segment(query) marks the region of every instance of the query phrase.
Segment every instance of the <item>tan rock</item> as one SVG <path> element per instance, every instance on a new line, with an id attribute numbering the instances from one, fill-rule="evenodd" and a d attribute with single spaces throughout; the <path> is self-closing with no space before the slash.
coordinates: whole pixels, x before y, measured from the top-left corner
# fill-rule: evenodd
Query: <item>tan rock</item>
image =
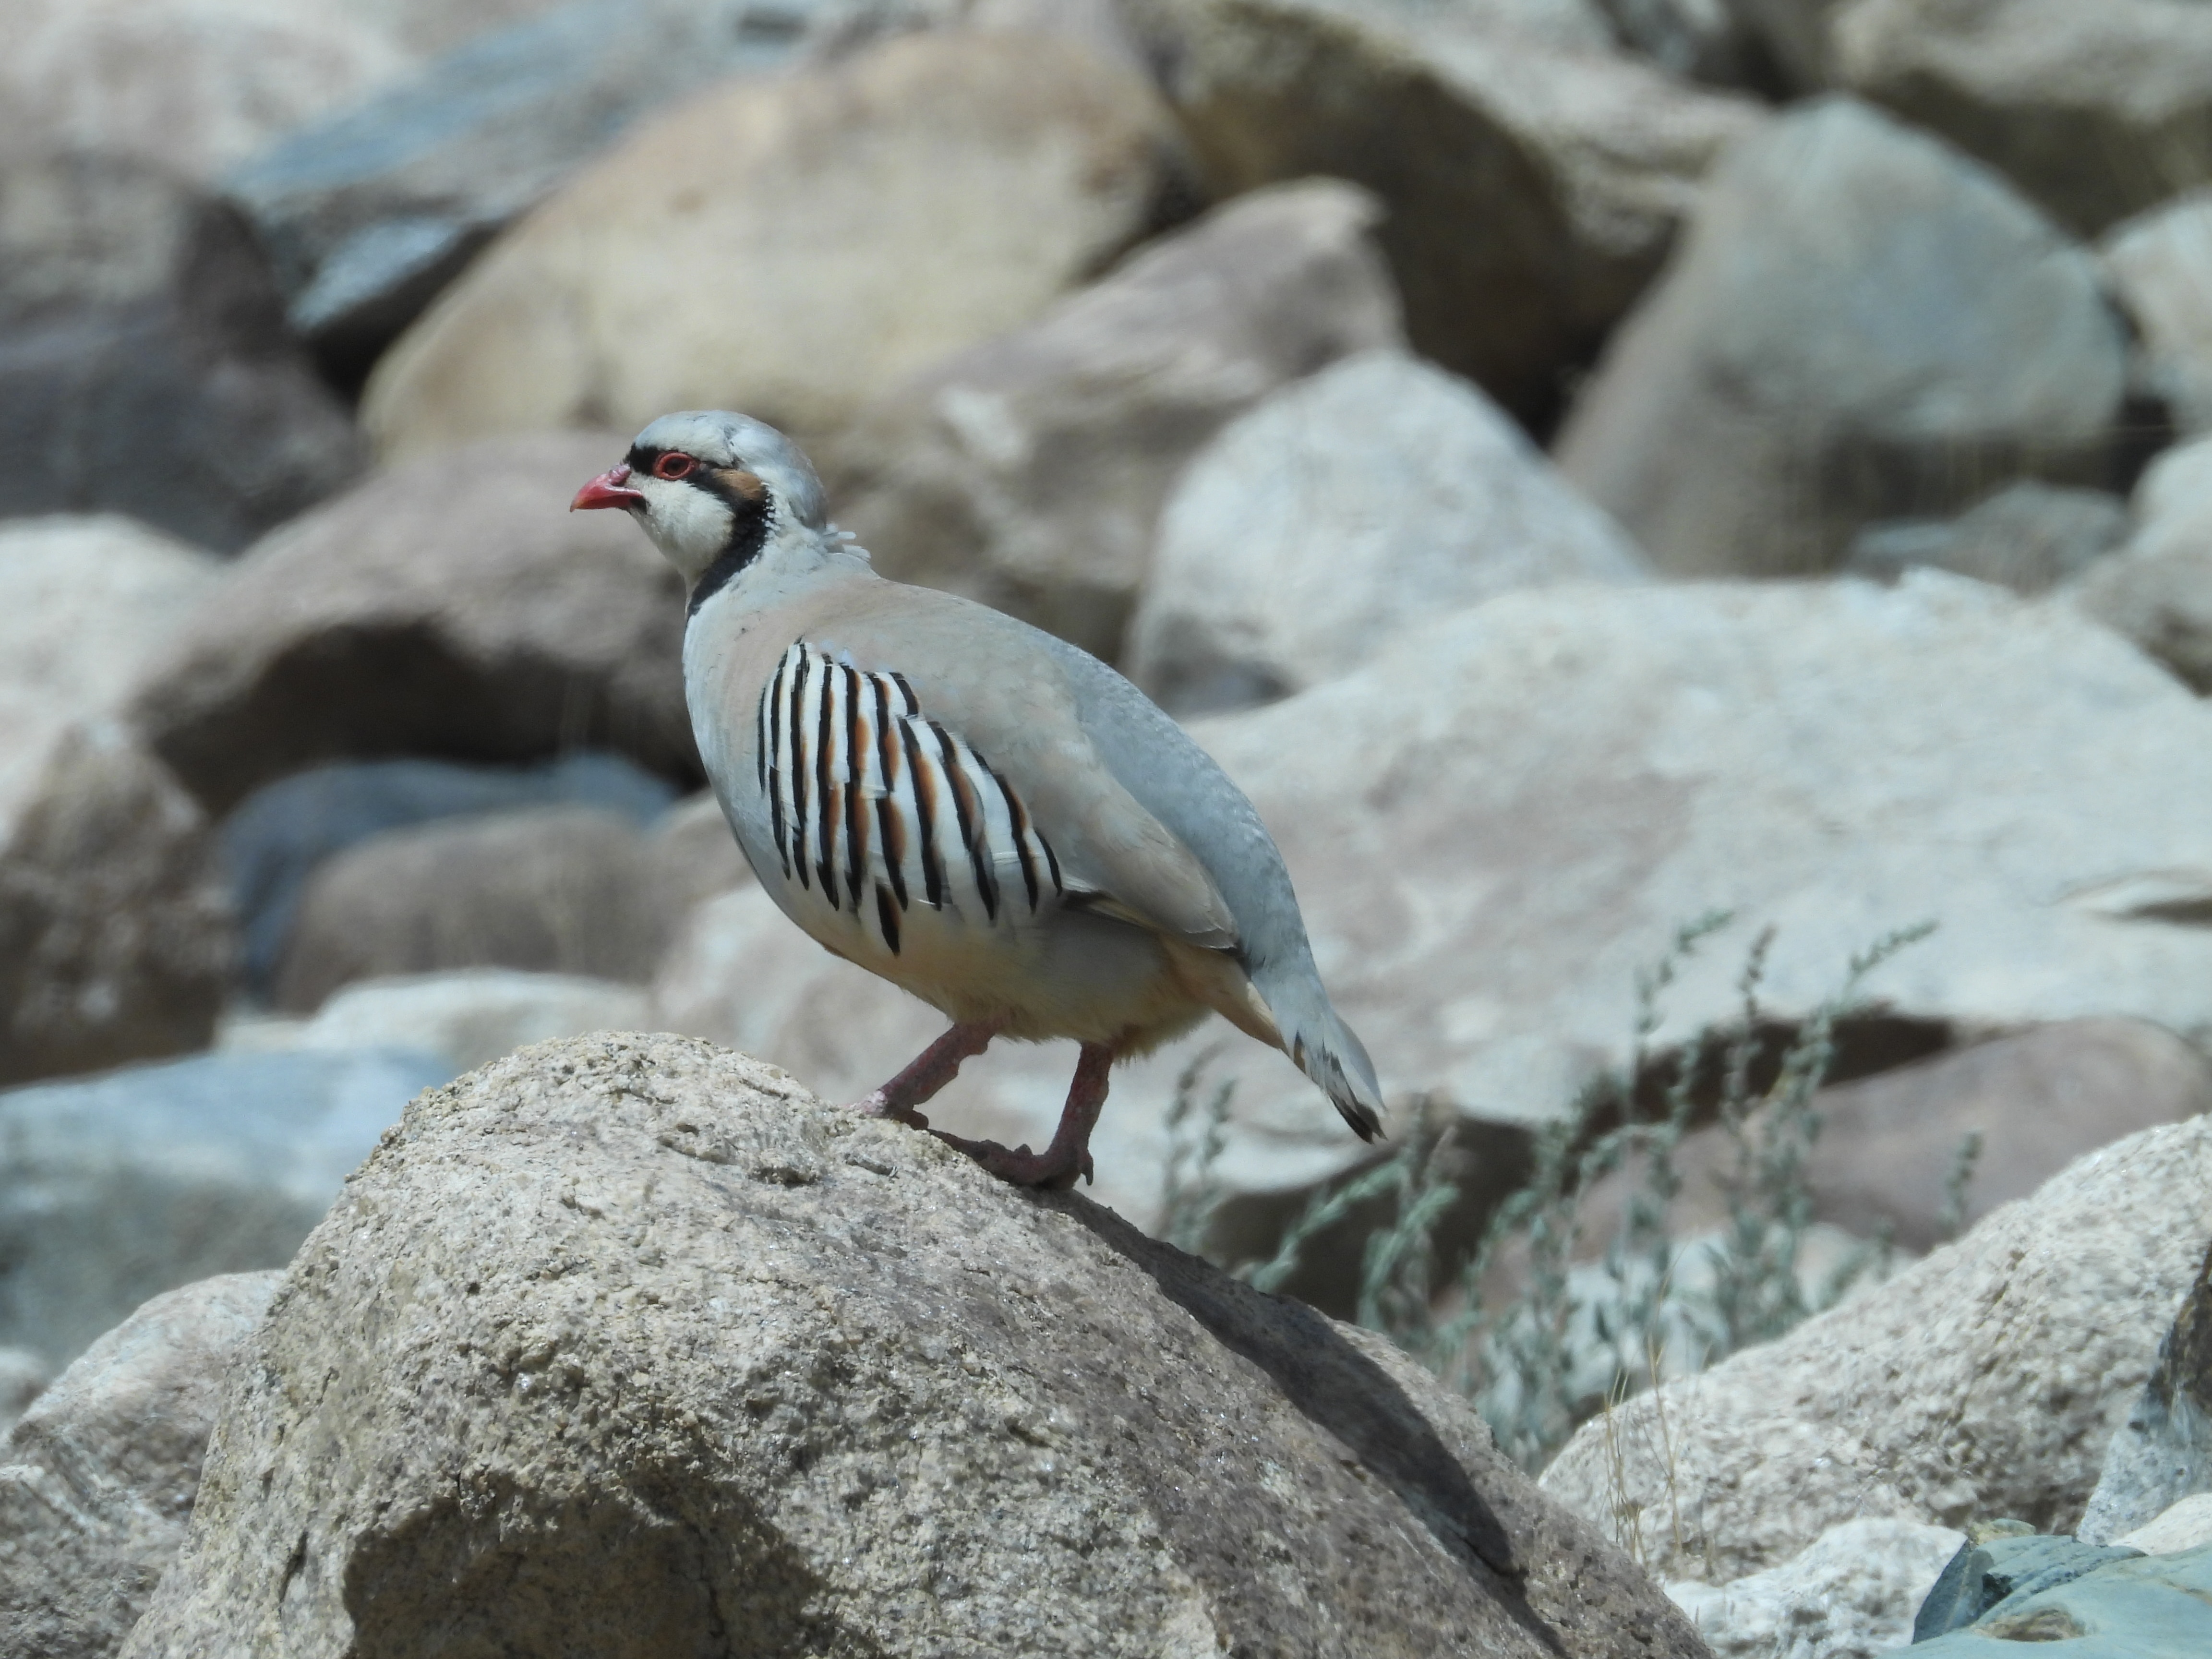
<path id="1" fill-rule="evenodd" d="M 2106 1447 L 2149 1372 L 2159 1341 L 2212 1233 L 2212 1121 L 2203 1119 L 2143 1132 L 2078 1162 L 2028 1200 L 2008 1206 L 1888 1284 L 1702 1375 L 1670 1382 L 1583 1427 L 1543 1476 L 1544 1489 L 1601 1523 L 1638 1528 L 1656 1573 L 1725 1580 L 1778 1565 L 1843 1521 L 1885 1516 L 1957 1528 L 1973 1517 L 2015 1516 L 2045 1532 L 2070 1532 L 2095 1484 Z"/>
<path id="2" fill-rule="evenodd" d="M 626 1037 L 540 1045 L 417 1100 L 304 1249 L 227 1397 L 185 1547 L 122 1651 L 133 1658 L 242 1650 L 410 1650 L 425 1642 L 496 1643 L 547 1656 L 668 1654 L 726 1646 L 732 1628 L 761 1652 L 1181 1656 L 1233 1650 L 1695 1658 L 1696 1638 L 1653 1586 L 1513 1471 L 1467 1407 L 1380 1342 L 1231 1280 L 1079 1198 L 1016 1193 L 923 1135 L 826 1109 L 773 1068 L 684 1039 Z"/>
<path id="3" fill-rule="evenodd" d="M 1370 239 L 1381 210 L 1369 194 L 1334 180 L 1310 180 L 1243 195 L 1188 228 L 1150 245 L 1100 282 L 1060 301 L 1035 324 L 954 355 L 871 405 L 827 454 L 825 473 L 837 522 L 855 532 L 885 575 L 963 592 L 1042 626 L 1109 660 L 1121 653 L 1124 629 L 1150 568 L 1161 505 L 1185 465 L 1224 423 L 1277 389 L 1346 355 L 1401 341 L 1398 303 L 1389 273 Z"/>
<path id="4" fill-rule="evenodd" d="M 1441 8 L 1364 4 L 1356 0 L 1134 0 L 1129 13 L 1158 61 L 1217 194 L 1321 173 L 1371 188 L 1389 209 L 1380 238 L 1401 285 L 1414 348 L 1479 384 L 1522 418 L 1547 418 L 1562 402 L 1561 371 L 1587 357 L 1656 270 L 1708 167 L 1723 149 L 1761 125 L 1761 111 L 1749 100 L 1700 91 L 1622 55 L 1564 48 Z"/>
<path id="5" fill-rule="evenodd" d="M 364 420 L 386 456 L 421 454 L 495 431 L 567 426 L 637 428 L 670 409 L 737 407 L 810 437 L 837 428 L 866 402 L 937 357 L 1024 323 L 1155 221 L 1173 171 L 1169 118 L 1135 73 L 1060 40 L 963 32 L 899 38 L 808 74 L 728 84 L 640 129 L 498 240 L 380 362 L 364 397 Z"/>
<path id="6" fill-rule="evenodd" d="M 228 1364 L 262 1319 L 283 1275 L 267 1271 L 204 1279 L 153 1298 L 76 1359 L 36 1401 L 0 1446 L 0 1650 L 28 1659 L 108 1659 L 139 1616 L 184 1537 Z"/>
<path id="7" fill-rule="evenodd" d="M 549 433 L 465 447 L 382 473 L 265 538 L 235 565 L 216 602 L 198 614 L 141 689 L 134 716 L 152 744 L 203 800 L 224 811 L 260 784 L 322 761 L 404 753 L 499 761 L 534 760 L 579 744 L 614 748 L 659 771 L 681 776 L 696 765 L 680 680 L 682 585 L 670 567 L 621 515 L 568 513 L 577 484 L 620 457 L 624 438 Z"/>

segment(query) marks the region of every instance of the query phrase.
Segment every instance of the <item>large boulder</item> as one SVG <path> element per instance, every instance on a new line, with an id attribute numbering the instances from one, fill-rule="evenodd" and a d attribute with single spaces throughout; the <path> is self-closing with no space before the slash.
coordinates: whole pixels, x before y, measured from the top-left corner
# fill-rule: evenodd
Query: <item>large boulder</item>
<path id="1" fill-rule="evenodd" d="M 2096 264 L 1984 167 L 1856 102 L 1832 99 L 1792 112 L 1730 155 L 1711 179 L 1688 238 L 1666 276 L 1616 337 L 1577 404 L 1558 448 L 1565 473 L 1620 519 L 1662 569 L 1679 574 L 1797 574 L 1833 568 L 1866 522 L 1955 513 L 2006 477 L 2030 473 L 2061 482 L 2104 483 L 2126 380 L 2126 339 L 2100 290 Z"/>
<path id="2" fill-rule="evenodd" d="M 801 75 L 738 82 L 644 125 L 499 240 L 380 362 L 365 393 L 364 420 L 387 457 L 447 451 L 458 441 L 502 430 L 568 426 L 636 428 L 672 408 L 740 408 L 811 439 L 839 428 L 866 402 L 935 358 L 1022 324 L 1145 232 L 1159 218 L 1176 177 L 1170 117 L 1133 70 L 1050 37 L 957 32 L 902 37 Z"/>
<path id="3" fill-rule="evenodd" d="M 630 819 L 589 805 L 544 807 L 446 820 L 369 838 L 327 860 L 308 879 L 272 982 L 273 1000 L 283 1009 L 313 1012 L 338 987 L 357 981 L 483 966 L 640 981 L 650 977 L 679 918 L 668 914 L 647 840 Z"/>
<path id="4" fill-rule="evenodd" d="M 1395 641 L 1368 667 L 1267 708 L 1194 723 L 1192 732 L 1254 799 L 1294 878 L 1325 982 L 1371 1051 L 1391 1101 L 1432 1091 L 1479 1121 L 1526 1124 L 1553 1118 L 1600 1067 L 1618 1064 L 1636 1026 L 1636 983 L 1685 923 L 1721 907 L 1739 917 L 1668 989 L 1661 1046 L 1735 1016 L 1743 954 L 1761 927 L 1778 928 L 1763 989 L 1774 1018 L 1796 1020 L 1839 990 L 1849 959 L 1888 932 L 1935 919 L 1939 931 L 1891 960 L 1863 989 L 1887 1012 L 1844 1027 L 1896 1060 L 1903 1047 L 2088 1014 L 2133 1014 L 2185 1031 L 2212 1023 L 2212 938 L 2200 924 L 2212 862 L 2212 710 L 2122 641 L 2068 609 L 1924 573 L 1886 590 L 1867 583 L 1571 586 L 1512 592 Z M 882 1082 L 942 1027 L 939 1016 L 813 945 L 755 888 L 708 904 L 656 982 L 661 1022 L 772 1055 L 827 1095 L 850 1098 Z M 1132 1216 L 1156 1216 L 1169 1144 L 1164 1120 L 1181 1069 L 1218 1044 L 1206 1086 L 1237 1082 L 1219 1177 L 1232 1192 L 1295 1191 L 1363 1152 L 1323 1098 L 1279 1056 L 1215 1027 L 1118 1072 L 1097 1145 L 1100 1195 Z M 1049 1133 L 1074 1060 L 1065 1044 L 982 1056 L 943 1096 L 946 1126 L 1013 1143 Z"/>
<path id="5" fill-rule="evenodd" d="M 1119 654 L 1132 607 L 1146 581 L 1161 506 L 1182 468 L 1224 423 L 1269 393 L 1348 354 L 1400 342 L 1399 306 L 1388 271 L 1370 240 L 1380 212 L 1371 195 L 1336 181 L 1314 180 L 1251 192 L 1141 252 L 1097 283 L 1061 301 L 1032 325 L 954 355 L 872 404 L 827 453 L 825 470 L 837 522 L 855 532 L 885 575 L 963 592 L 1043 626 L 1109 659 Z"/>
<path id="6" fill-rule="evenodd" d="M 0 522 L 0 684 L 47 696 L 86 713 L 115 709 L 185 622 L 217 586 L 223 567 L 220 559 L 118 514 L 58 515 Z"/>
<path id="7" fill-rule="evenodd" d="M 1128 658 L 1132 678 L 1173 712 L 1207 712 L 1271 700 L 1352 671 L 1412 625 L 1515 588 L 1570 580 L 1638 581 L 1646 574 L 1642 556 L 1610 518 L 1568 488 L 1518 427 L 1474 386 L 1400 353 L 1375 352 L 1346 362 L 1272 397 L 1225 429 L 1182 475 L 1163 518 L 1156 567 L 1134 618 Z"/>
<path id="8" fill-rule="evenodd" d="M 545 195 L 645 112 L 724 76 L 781 67 L 798 51 L 808 5 L 787 0 L 573 0 L 476 38 L 379 93 L 259 152 L 226 179 L 226 188 L 253 219 L 285 286 L 292 322 L 337 379 L 357 385 L 384 349 L 498 230 Z"/>
<path id="9" fill-rule="evenodd" d="M 1543 422 L 1558 410 L 1565 371 L 1585 360 L 1658 267 L 1713 158 L 1762 123 L 1752 102 L 1697 89 L 1620 54 L 1564 48 L 1443 7 L 1362 3 L 1360 0 L 1133 0 L 1127 9 L 1149 46 L 1218 194 L 1316 173 L 1348 179 L 1373 189 L 1389 210 L 1380 238 L 1399 279 L 1414 347 L 1478 383 L 1522 418 Z"/>
<path id="10" fill-rule="evenodd" d="M 137 1658 L 252 1649 L 374 1652 L 501 1646 L 555 1658 L 720 1651 L 737 1630 L 760 1653 L 1197 1655 L 1221 1650 L 1694 1657 L 1696 1638 L 1648 1581 L 1516 1473 L 1465 1405 L 1386 1345 L 1235 1282 L 1079 1198 L 1015 1192 L 922 1134 L 826 1109 L 773 1068 L 681 1038 L 607 1037 L 538 1046 L 418 1100 L 304 1249 L 228 1392 L 185 1546 L 122 1652 Z"/>
<path id="11" fill-rule="evenodd" d="M 229 1363 L 261 1322 L 283 1275 L 269 1271 L 208 1279 L 157 1296 L 98 1340 L 54 1382 L 0 1443 L 0 1649 L 18 1659 L 107 1659 L 120 1646 L 184 1538 Z"/>
<path id="12" fill-rule="evenodd" d="M 2180 429 L 2195 434 L 2212 427 L 2212 191 L 2198 190 L 2115 227 L 2099 245 L 2106 278 L 2139 338 L 2143 379 Z"/>
<path id="13" fill-rule="evenodd" d="M 146 1298 L 204 1276 L 282 1267 L 328 1209 L 341 1184 L 416 1091 L 449 1078 L 453 1070 L 434 1057 L 395 1050 L 343 1053 L 218 1054 L 0 1092 L 0 1141 L 9 1151 L 0 1177 L 0 1258 L 10 1265 L 0 1285 L 0 1343 L 29 1348 L 52 1365 L 66 1364 Z"/>
<path id="14" fill-rule="evenodd" d="M 0 477 L 0 515 L 118 510 L 206 547 L 232 550 L 338 487 L 358 469 L 361 450 L 349 418 L 285 328 L 282 299 L 252 234 L 238 214 L 154 163 L 116 155 L 0 151 L 0 447 L 11 459 Z"/>
<path id="15" fill-rule="evenodd" d="M 2067 597 L 2089 614 L 2124 635 L 2200 693 L 2212 693 L 2212 438 L 2198 438 L 2161 454 L 2140 481 L 2131 501 L 2132 533 L 2117 556 L 2099 561 L 2068 592 Z"/>
<path id="16" fill-rule="evenodd" d="M 383 472 L 267 538 L 236 565 L 216 604 L 203 607 L 140 689 L 135 718 L 152 745 L 211 811 L 225 811 L 259 785 L 323 761 L 408 754 L 501 763 L 532 762 L 586 744 L 614 750 L 665 775 L 693 775 L 696 764 L 681 686 L 682 581 L 623 515 L 568 513 L 577 484 L 620 458 L 626 438 L 541 433 L 461 447 Z"/>
<path id="17" fill-rule="evenodd" d="M 1832 70 L 1839 81 L 1917 125 L 1938 132 L 2004 173 L 2062 223 L 2086 235 L 2185 189 L 2212 181 L 2212 7 L 2162 0 L 1854 0 L 1830 15 Z"/>
<path id="18" fill-rule="evenodd" d="M 1655 1573 L 1732 1578 L 1779 1565 L 1842 1522 L 1868 1516 L 1959 1528 L 1972 1517 L 2016 1516 L 2043 1531 L 2071 1529 L 2095 1485 L 2105 1449 L 2150 1371 L 2159 1340 L 2212 1235 L 2212 1121 L 2200 1119 L 2141 1133 L 2075 1164 L 2029 1200 L 2005 1207 L 1887 1284 L 1704 1374 L 1670 1381 L 1583 1426 L 1543 1475 L 1544 1488 L 1591 1518 L 1638 1530 Z"/>

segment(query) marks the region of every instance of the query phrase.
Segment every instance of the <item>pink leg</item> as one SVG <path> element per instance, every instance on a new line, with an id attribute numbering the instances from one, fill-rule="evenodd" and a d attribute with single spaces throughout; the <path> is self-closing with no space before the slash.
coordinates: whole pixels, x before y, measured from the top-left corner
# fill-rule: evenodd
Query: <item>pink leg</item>
<path id="1" fill-rule="evenodd" d="M 990 1172 L 1017 1185 L 1056 1188 L 1072 1187 L 1078 1174 L 1087 1182 L 1092 1180 L 1093 1168 L 1087 1145 L 1106 1099 L 1115 1050 L 1104 1043 L 1084 1043 L 1074 1077 L 1054 1137 L 1043 1154 L 1033 1153 L 1026 1144 L 1011 1151 L 994 1142 L 969 1140 L 942 1131 L 933 1131 L 939 1138 L 972 1158 Z"/>
<path id="2" fill-rule="evenodd" d="M 999 1029 L 991 1024 L 956 1024 L 917 1058 L 887 1083 L 850 1105 L 849 1109 L 866 1115 L 887 1117 L 918 1129 L 928 1129 L 928 1121 L 917 1109 L 953 1079 L 963 1061 L 983 1053 Z"/>

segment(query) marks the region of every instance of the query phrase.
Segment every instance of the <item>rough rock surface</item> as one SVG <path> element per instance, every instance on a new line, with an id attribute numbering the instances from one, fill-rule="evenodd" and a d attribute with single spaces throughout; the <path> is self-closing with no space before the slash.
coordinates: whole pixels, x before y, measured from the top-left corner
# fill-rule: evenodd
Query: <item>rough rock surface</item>
<path id="1" fill-rule="evenodd" d="M 644 112 L 719 77 L 784 65 L 798 48 L 811 6 L 803 0 L 585 0 L 546 9 L 473 40 L 358 104 L 328 106 L 337 112 L 261 152 L 227 179 L 227 191 L 252 216 L 284 284 L 293 323 L 337 378 L 357 385 L 379 355 L 495 232 L 536 202 Z"/>
<path id="2" fill-rule="evenodd" d="M 1161 506 L 1182 470 L 1224 423 L 1273 391 L 1351 353 L 1400 342 L 1397 295 L 1369 235 L 1381 214 L 1372 196 L 1335 180 L 1311 180 L 1241 196 L 1190 228 L 1147 246 L 1099 283 L 1061 301 L 1032 325 L 956 354 L 870 406 L 830 450 L 824 465 L 837 523 L 855 532 L 885 575 L 964 592 L 1044 627 L 1109 660 L 1119 655 L 1130 611 L 1147 579 Z"/>
<path id="3" fill-rule="evenodd" d="M 358 469 L 362 455 L 351 421 L 285 329 L 281 299 L 264 258 L 239 215 L 150 163 L 99 154 L 52 155 L 0 150 L 0 447 L 11 459 L 0 478 L 0 515 L 118 510 L 203 545 L 230 550 L 337 488 Z"/>
<path id="4" fill-rule="evenodd" d="M 696 765 L 681 687 L 682 586 L 675 573 L 623 514 L 568 513 L 576 486 L 619 458 L 627 438 L 541 433 L 458 448 L 382 473 L 267 538 L 244 558 L 142 688 L 135 716 L 154 747 L 210 808 L 223 811 L 262 783 L 322 761 L 412 753 L 482 761 L 535 761 L 580 745 L 613 749 L 664 775 L 686 776 Z"/>
<path id="5" fill-rule="evenodd" d="M 1176 169 L 1169 116 L 1136 72 L 1046 37 L 954 33 L 896 39 L 814 71 L 714 91 L 641 127 L 491 246 L 380 362 L 365 394 L 364 419 L 386 456 L 419 453 L 498 430 L 610 424 L 630 432 L 673 408 L 738 408 L 810 438 L 835 430 L 867 401 L 946 353 L 1020 325 L 1150 228 L 1162 212 Z"/>
<path id="6" fill-rule="evenodd" d="M 0 1650 L 18 1659 L 106 1659 L 119 1647 L 184 1538 L 228 1364 L 262 1320 L 283 1274 L 270 1271 L 210 1278 L 155 1297 L 93 1344 L 45 1392 L 0 1444 Z"/>
<path id="7" fill-rule="evenodd" d="M 2212 1492 L 2212 1247 L 2207 1248 L 2195 1279 L 2162 1340 L 2144 1388 L 2106 1449 L 2102 1472 L 2078 1531 L 2086 1542 L 2110 1543 L 2153 1521 L 2185 1497 Z"/>
<path id="8" fill-rule="evenodd" d="M 2069 1530 L 2089 1497 L 2106 1446 L 2152 1369 L 2159 1337 L 2197 1270 L 2212 1228 L 2212 1121 L 2199 1119 L 2140 1133 L 2079 1162 L 2029 1200 L 2005 1207 L 1885 1285 L 1702 1375 L 1668 1382 L 1581 1430 L 1542 1477 L 1546 1489 L 1589 1516 L 1638 1526 L 1656 1573 L 1738 1577 L 1779 1564 L 1841 1522 L 1870 1516 L 1959 1527 L 1973 1516 L 2015 1516 L 2042 1530 Z M 1682 1544 L 1676 1547 L 1670 1517 L 1682 1516 Z"/>
<path id="9" fill-rule="evenodd" d="M 304 1249 L 225 1401 L 185 1547 L 123 1651 L 139 1659 L 243 1649 L 279 1638 L 292 1650 L 406 1651 L 426 1638 L 594 1656 L 709 1650 L 741 1627 L 757 1649 L 861 1655 L 1322 1653 L 1695 1656 L 1695 1638 L 1653 1586 L 1512 1471 L 1467 1408 L 1383 1345 L 1233 1282 L 1077 1197 L 1018 1194 L 914 1131 L 829 1110 L 773 1068 L 684 1039 L 625 1037 L 539 1045 L 417 1101 Z"/>
<path id="10" fill-rule="evenodd" d="M 1620 1060 L 1636 1023 L 1635 985 L 1685 922 L 1721 907 L 1738 916 L 1668 991 L 1663 1043 L 1733 1017 L 1744 952 L 1759 927 L 1778 928 L 1765 991 L 1778 1018 L 1798 1017 L 1838 991 L 1849 958 L 1888 932 L 1934 918 L 1939 931 L 1889 962 L 1863 988 L 1926 1042 L 2092 1014 L 2128 1013 L 2185 1031 L 2212 1021 L 2212 938 L 2197 921 L 2208 896 L 2191 872 L 2212 869 L 2212 710 L 2106 629 L 1979 584 L 1923 572 L 1887 590 L 1868 584 L 1574 586 L 1513 592 L 1393 641 L 1376 664 L 1268 708 L 1194 723 L 1192 731 L 1252 798 L 1285 854 L 1333 998 L 1372 1051 L 1389 1100 L 1431 1091 L 1480 1119 L 1531 1123 L 1559 1112 L 1597 1066 Z M 932 1012 L 817 948 L 754 889 L 709 905 L 656 981 L 661 1023 L 775 1057 L 827 1096 L 848 1099 L 883 1081 L 942 1028 Z M 1100 1195 L 1129 1215 L 1152 1217 L 1167 1148 L 1161 1121 L 1180 1069 L 1218 1044 L 1209 1079 L 1238 1081 L 1222 1177 L 1237 1193 L 1296 1191 L 1363 1153 L 1322 1097 L 1279 1056 L 1216 1025 L 1117 1073 L 1097 1145 Z M 1074 1061 L 1070 1046 L 1049 1045 L 973 1060 L 944 1098 L 949 1127 L 969 1123 L 1009 1145 L 1050 1130 Z"/>
<path id="11" fill-rule="evenodd" d="M 1683 246 L 1667 275 L 1613 339 L 1559 440 L 1565 473 L 1620 520 L 1662 569 L 1679 574 L 1792 574 L 1826 571 L 1841 560 L 1859 526 L 1879 520 L 1948 515 L 2011 475 L 2036 474 L 2060 482 L 2102 483 L 2126 379 L 2125 339 L 2100 289 L 2096 264 L 1983 166 L 1850 100 L 1827 100 L 1788 114 L 1717 167 Z"/>
<path id="12" fill-rule="evenodd" d="M 1856 0 L 1832 15 L 1832 69 L 1842 82 L 1895 110 L 1904 119 L 1941 134 L 2005 173 L 2062 222 L 2085 234 L 2212 178 L 2212 8 L 2169 0 L 2100 0 L 2086 7 L 2066 0 Z"/>
<path id="13" fill-rule="evenodd" d="M 2026 479 L 1997 490 L 1955 520 L 1872 525 L 1855 537 L 1843 566 L 1846 573 L 1893 580 L 1907 568 L 1927 566 L 1995 583 L 2023 593 L 2040 593 L 2078 578 L 2127 538 L 2129 525 L 2125 503 L 2107 491 L 2055 486 Z"/>
<path id="14" fill-rule="evenodd" d="M 1707 167 L 1724 148 L 1757 128 L 1763 117 L 1750 101 L 1698 90 L 1623 55 L 1557 48 L 1438 7 L 1370 5 L 1354 0 L 1138 0 L 1127 9 L 1156 61 L 1218 194 L 1316 173 L 1348 179 L 1374 190 L 1389 210 L 1380 236 L 1402 289 L 1410 336 L 1417 349 L 1479 383 L 1521 416 L 1541 421 L 1559 407 L 1562 369 L 1585 359 L 1656 269 Z"/>
<path id="15" fill-rule="evenodd" d="M 2139 483 L 2131 502 L 2134 532 L 2118 556 L 2099 562 L 2068 593 L 2086 611 L 2130 639 L 2200 693 L 2212 692 L 2212 438 L 2201 438 L 2163 453 Z"/>
<path id="16" fill-rule="evenodd" d="M 2183 431 L 2198 434 L 2212 427 L 2212 191 L 2197 191 L 2118 225 L 2099 244 L 2102 262 L 2116 298 L 2133 324 L 2141 345 L 2143 378 Z"/>
<path id="17" fill-rule="evenodd" d="M 451 1077 L 451 1068 L 429 1055 L 379 1051 L 343 1054 L 217 1054 L 0 1093 L 0 1143 L 8 1152 L 0 1176 L 0 1258 L 10 1265 L 0 1285 L 0 1342 L 31 1349 L 52 1365 L 64 1364 L 145 1298 L 206 1275 L 281 1267 L 326 1212 L 341 1183 L 416 1091 Z"/>
<path id="18" fill-rule="evenodd" d="M 441 822 L 373 837 L 325 862 L 308 881 L 273 982 L 276 1006 L 297 1012 L 314 1011 L 338 987 L 361 980 L 482 966 L 641 981 L 651 976 L 676 921 L 664 909 L 654 860 L 633 823 L 592 806 L 548 806 Z"/>
<path id="19" fill-rule="evenodd" d="M 1641 556 L 1618 526 L 1566 486 L 1518 427 L 1475 387 L 1401 354 L 1376 352 L 1348 360 L 1271 398 L 1231 425 L 1182 474 L 1162 519 L 1158 551 L 1131 631 L 1129 673 L 1171 712 L 1207 712 L 1268 701 L 1352 671 L 1412 625 L 1514 588 L 1574 580 L 1636 581 L 1646 573 Z"/>
<path id="20" fill-rule="evenodd" d="M 1863 1518 L 1833 1526 L 1797 1556 L 1773 1568 L 1717 1587 L 1690 1580 L 1668 1585 L 1668 1593 L 1690 1616 L 1715 1659 L 1877 1659 L 1911 1643 L 1915 1613 L 1942 1571 L 1966 1539 L 1959 1531 L 1901 1520 Z"/>

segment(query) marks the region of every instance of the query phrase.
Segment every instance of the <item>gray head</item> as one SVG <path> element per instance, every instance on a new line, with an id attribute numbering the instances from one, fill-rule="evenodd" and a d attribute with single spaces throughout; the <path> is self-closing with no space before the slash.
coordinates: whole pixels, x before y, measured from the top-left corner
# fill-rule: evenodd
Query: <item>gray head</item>
<path id="1" fill-rule="evenodd" d="M 808 460 L 782 433 L 750 416 L 721 411 L 690 411 L 663 416 L 639 433 L 623 462 L 583 486 L 571 505 L 575 508 L 620 507 L 629 513 L 696 591 L 704 583 L 718 586 L 750 564 L 772 543 L 796 535 L 816 540 L 827 527 L 823 488 Z"/>

